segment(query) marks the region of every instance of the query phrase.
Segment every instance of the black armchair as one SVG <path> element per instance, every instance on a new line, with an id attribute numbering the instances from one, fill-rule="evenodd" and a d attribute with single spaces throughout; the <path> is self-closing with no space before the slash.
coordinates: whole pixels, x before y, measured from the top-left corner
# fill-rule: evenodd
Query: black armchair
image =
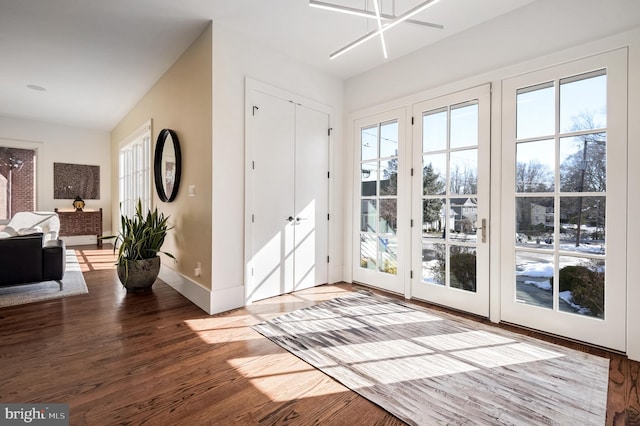
<path id="1" fill-rule="evenodd" d="M 62 240 L 50 240 L 43 246 L 44 237 L 42 233 L 33 234 L 0 239 L 0 286 L 17 285 L 45 281 L 57 281 L 62 291 L 62 279 L 64 275 L 66 258 L 65 253 L 65 246 Z"/>

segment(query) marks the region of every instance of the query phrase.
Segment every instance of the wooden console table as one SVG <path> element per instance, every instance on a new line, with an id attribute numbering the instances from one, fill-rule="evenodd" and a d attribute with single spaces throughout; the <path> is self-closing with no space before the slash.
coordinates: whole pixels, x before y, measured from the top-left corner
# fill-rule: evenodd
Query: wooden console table
<path id="1" fill-rule="evenodd" d="M 61 211 L 56 208 L 55 211 L 58 214 L 60 222 L 60 227 L 59 236 L 72 236 L 95 235 L 97 236 L 97 243 L 100 247 L 102 245 L 102 241 L 99 237 L 103 234 L 102 225 L 102 207 L 98 210 L 68 211 L 63 210 Z"/>

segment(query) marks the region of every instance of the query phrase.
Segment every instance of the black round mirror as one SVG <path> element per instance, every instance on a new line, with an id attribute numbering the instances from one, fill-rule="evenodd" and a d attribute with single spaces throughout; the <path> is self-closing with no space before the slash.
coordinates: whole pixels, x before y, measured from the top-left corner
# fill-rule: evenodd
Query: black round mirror
<path id="1" fill-rule="evenodd" d="M 164 202 L 170 202 L 174 200 L 178 192 L 181 174 L 181 154 L 179 142 L 177 135 L 173 130 L 167 129 L 162 129 L 158 136 L 155 150 L 154 161 L 154 174 L 156 190 L 160 199 Z"/>

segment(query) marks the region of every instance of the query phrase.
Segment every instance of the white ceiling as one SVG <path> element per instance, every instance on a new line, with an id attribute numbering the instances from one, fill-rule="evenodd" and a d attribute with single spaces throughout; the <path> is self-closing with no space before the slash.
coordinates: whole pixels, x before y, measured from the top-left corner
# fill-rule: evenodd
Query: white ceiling
<path id="1" fill-rule="evenodd" d="M 329 54 L 373 29 L 376 21 L 308 7 L 308 0 L 0 0 L 0 115 L 89 128 L 109 130 L 124 116 L 202 31 L 210 20 L 276 50 L 342 79 L 352 77 L 384 63 L 380 41 L 376 38 L 333 60 L 328 59 Z M 445 25 L 442 30 L 403 23 L 385 33 L 390 60 L 404 55 L 527 4 L 534 0 L 442 0 L 413 18 Z M 382 0 L 383 13 L 391 14 L 395 2 L 395 14 L 400 15 L 423 0 Z M 323 0 L 328 2 L 364 9 L 367 0 Z M 32 91 L 27 85 L 43 86 L 47 91 Z M 368 0 L 369 11 L 374 4 Z"/>

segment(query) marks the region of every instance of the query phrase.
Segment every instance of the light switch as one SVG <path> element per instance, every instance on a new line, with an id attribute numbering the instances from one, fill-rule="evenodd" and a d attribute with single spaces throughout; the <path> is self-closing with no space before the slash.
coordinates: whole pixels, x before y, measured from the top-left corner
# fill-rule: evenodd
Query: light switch
<path id="1" fill-rule="evenodd" d="M 189 185 L 188 188 L 188 196 L 193 197 L 196 195 L 196 190 L 195 185 Z"/>

